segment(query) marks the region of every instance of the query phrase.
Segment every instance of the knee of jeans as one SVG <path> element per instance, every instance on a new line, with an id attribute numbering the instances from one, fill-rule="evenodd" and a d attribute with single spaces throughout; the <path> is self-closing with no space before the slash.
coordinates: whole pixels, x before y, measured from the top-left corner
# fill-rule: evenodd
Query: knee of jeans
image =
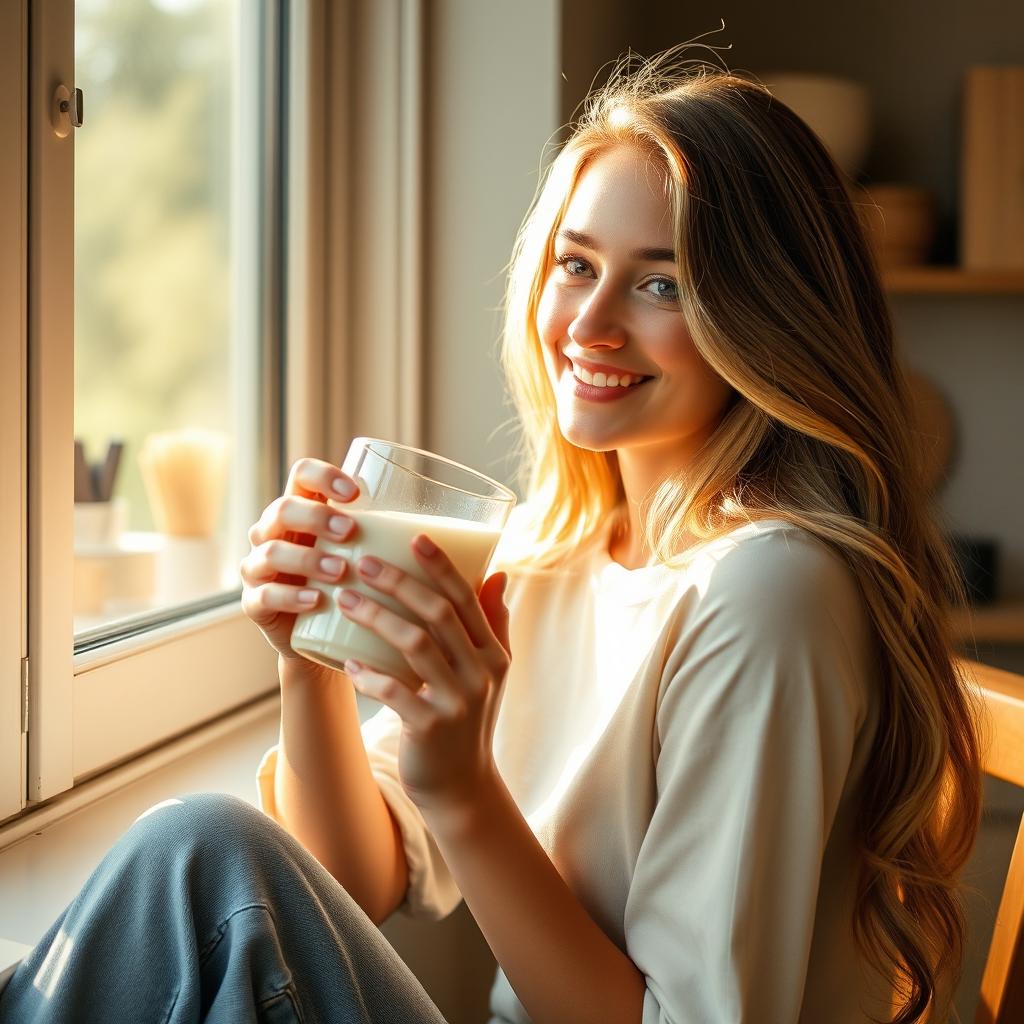
<path id="1" fill-rule="evenodd" d="M 126 837 L 144 845 L 148 853 L 165 846 L 179 850 L 184 846 L 196 849 L 207 856 L 222 850 L 234 853 L 267 834 L 272 824 L 260 810 L 238 797 L 221 793 L 195 793 L 168 799 L 149 808 L 136 819 Z"/>

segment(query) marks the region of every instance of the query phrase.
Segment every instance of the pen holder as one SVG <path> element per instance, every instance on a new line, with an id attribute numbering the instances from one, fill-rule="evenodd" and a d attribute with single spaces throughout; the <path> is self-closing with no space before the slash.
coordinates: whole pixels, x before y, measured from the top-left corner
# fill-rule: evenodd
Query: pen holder
<path id="1" fill-rule="evenodd" d="M 125 530 L 126 520 L 126 500 L 122 495 L 108 501 L 98 502 L 74 502 L 74 547 L 76 551 L 116 544 Z"/>
<path id="2" fill-rule="evenodd" d="M 174 604 L 218 593 L 223 587 L 220 545 L 216 537 L 191 537 L 164 535 L 157 557 L 157 594 L 160 604 Z"/>

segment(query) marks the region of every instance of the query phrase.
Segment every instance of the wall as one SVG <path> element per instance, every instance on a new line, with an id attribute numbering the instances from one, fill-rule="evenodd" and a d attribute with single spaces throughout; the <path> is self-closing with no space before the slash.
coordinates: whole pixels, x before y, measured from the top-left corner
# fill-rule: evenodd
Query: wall
<path id="1" fill-rule="evenodd" d="M 557 4 L 551 0 L 521 0 L 514 4 L 481 4 L 471 0 L 436 0 L 428 5 L 428 161 L 426 239 L 427 282 L 426 447 L 473 466 L 510 484 L 504 463 L 510 441 L 501 424 L 512 415 L 497 357 L 498 315 L 513 238 L 537 187 L 545 149 L 557 127 L 559 113 Z M 464 903 L 454 914 L 440 923 L 413 921 L 394 914 L 381 930 L 402 955 L 451 1024 L 480 1024 L 488 1019 L 487 999 L 497 964 Z M 397 277 L 381 283 L 382 290 L 403 286 Z"/>
<path id="2" fill-rule="evenodd" d="M 531 0 L 514 4 L 480 4 L 465 0 L 446 0 L 432 4 L 431 88 L 429 138 L 433 143 L 428 190 L 428 322 L 429 326 L 427 447 L 467 463 L 511 485 L 506 464 L 513 410 L 506 398 L 498 356 L 501 306 L 514 237 L 535 193 L 545 161 L 553 155 L 559 115 L 557 4 L 549 0 Z"/>

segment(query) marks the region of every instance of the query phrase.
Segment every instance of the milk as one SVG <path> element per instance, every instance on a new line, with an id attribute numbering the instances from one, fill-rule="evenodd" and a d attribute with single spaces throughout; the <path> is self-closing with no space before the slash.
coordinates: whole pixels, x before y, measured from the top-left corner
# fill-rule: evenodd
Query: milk
<path id="1" fill-rule="evenodd" d="M 341 670 L 348 656 L 400 680 L 416 691 L 422 681 L 401 653 L 368 628 L 345 616 L 335 601 L 340 588 L 357 590 L 405 619 L 431 629 L 404 604 L 360 579 L 357 565 L 360 558 L 369 554 L 397 567 L 439 592 L 441 586 L 421 567 L 410 545 L 414 537 L 424 532 L 449 556 L 455 567 L 478 594 L 486 570 L 501 535 L 501 527 L 445 516 L 358 507 L 358 497 L 354 503 L 337 503 L 328 499 L 328 503 L 356 523 L 349 540 L 341 544 L 318 536 L 315 548 L 344 559 L 349 565 L 339 584 L 310 579 L 307 584 L 325 594 L 314 610 L 297 615 L 290 642 L 294 651 L 333 669 Z"/>

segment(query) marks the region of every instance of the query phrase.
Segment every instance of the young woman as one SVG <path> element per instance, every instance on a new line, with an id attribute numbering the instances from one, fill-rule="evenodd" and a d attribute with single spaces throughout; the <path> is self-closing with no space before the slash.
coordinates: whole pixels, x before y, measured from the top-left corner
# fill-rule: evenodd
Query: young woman
<path id="1" fill-rule="evenodd" d="M 315 459 L 295 464 L 286 491 L 251 529 L 243 605 L 281 655 L 282 735 L 259 767 L 260 812 L 226 796 L 190 796 L 157 808 L 132 826 L 16 975 L 0 1003 L 2 1020 L 441 1021 L 442 1016 L 376 927 L 393 911 L 439 920 L 465 900 L 500 966 L 491 993 L 491 1022 L 643 1023 L 946 1021 L 964 952 L 965 924 L 958 880 L 975 838 L 981 802 L 975 707 L 956 668 L 945 608 L 964 599 L 959 578 L 920 481 L 905 389 L 879 274 L 842 175 L 814 133 L 761 85 L 726 72 L 679 67 L 677 47 L 631 71 L 620 67 L 592 97 L 548 173 L 515 242 L 501 359 L 523 428 L 523 501 L 515 510 L 478 592 L 441 552 L 418 554 L 430 587 L 388 565 L 322 563 L 312 541 L 351 530 L 323 500 L 351 480 Z M 371 598 L 344 612 L 398 647 L 423 682 L 418 693 L 367 668 L 335 674 L 296 657 L 287 640 L 311 578 L 336 582 L 339 601 L 351 572 L 431 625 L 426 631 Z M 352 687 L 384 705 L 360 731 Z"/>

